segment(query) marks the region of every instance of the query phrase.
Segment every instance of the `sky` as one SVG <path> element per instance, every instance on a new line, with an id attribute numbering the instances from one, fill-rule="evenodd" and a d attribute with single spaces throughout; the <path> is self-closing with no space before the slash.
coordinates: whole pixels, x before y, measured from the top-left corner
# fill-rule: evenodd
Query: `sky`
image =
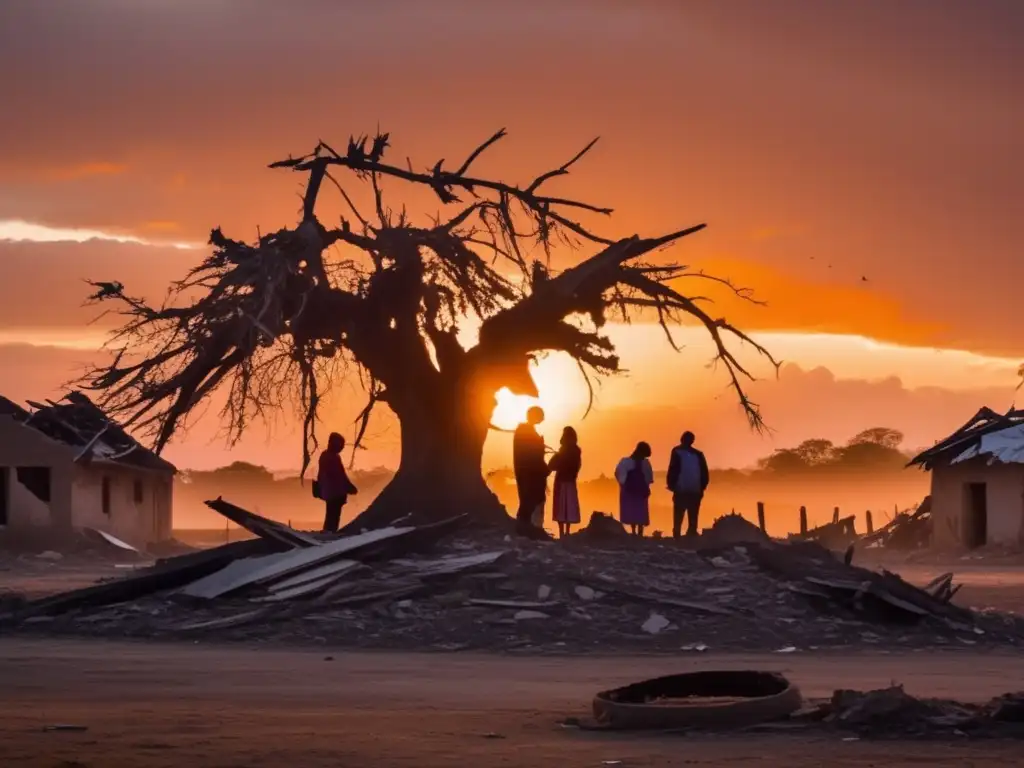
<path id="1" fill-rule="evenodd" d="M 709 227 L 670 250 L 670 257 L 752 288 L 765 307 L 717 294 L 715 311 L 764 340 L 787 367 L 752 386 L 772 432 L 760 437 L 747 429 L 699 334 L 684 329 L 685 350 L 675 355 L 651 327 L 612 328 L 630 374 L 604 384 L 584 427 L 594 474 L 642 438 L 668 447 L 685 427 L 695 428 L 713 466 L 745 466 L 774 448 L 817 435 L 840 441 L 868 426 L 903 428 L 910 446 L 928 446 L 985 405 L 1006 409 L 1013 401 L 1024 346 L 1016 320 L 1024 197 L 1024 6 L 1014 0 L 863 0 L 855 4 L 814 0 L 636 0 L 328 2 L 324 0 L 82 0 L 62 5 L 12 0 L 0 4 L 0 72 L 0 104 L 0 392 L 16 399 L 52 397 L 90 360 L 114 321 L 81 306 L 88 279 L 119 279 L 134 293 L 157 297 L 199 257 L 212 226 L 242 240 L 296 221 L 298 178 L 267 163 L 380 127 L 392 134 L 393 152 L 422 166 L 463 155 L 501 126 L 510 132 L 479 169 L 518 182 L 563 162 L 595 135 L 602 140 L 559 190 L 616 209 L 600 230 L 609 236 L 658 234 L 699 222 Z M 299 444 L 288 414 L 269 430 L 257 429 L 230 452 L 207 417 L 167 450 L 178 463 L 212 466 L 240 457 L 276 467 L 298 466 Z M 587 392 L 570 365 L 551 357 L 536 370 L 550 438 L 583 415 Z M 360 464 L 395 463 L 394 427 L 381 419 Z M 336 391 L 329 418 L 348 432 L 358 393 L 344 385 Z M 501 464 L 508 440 L 500 432 L 489 442 L 487 461 Z M 523 402 L 505 402 L 496 419 L 513 420 Z M 320 215 L 329 224 L 341 205 L 326 197 Z M 556 252 L 556 268 L 589 254 Z"/>

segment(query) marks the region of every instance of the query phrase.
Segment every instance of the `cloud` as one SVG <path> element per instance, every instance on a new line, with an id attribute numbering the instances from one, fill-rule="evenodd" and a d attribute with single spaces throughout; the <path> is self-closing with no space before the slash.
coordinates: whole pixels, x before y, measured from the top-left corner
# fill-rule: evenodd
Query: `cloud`
<path id="1" fill-rule="evenodd" d="M 163 297 L 172 280 L 178 279 L 203 256 L 201 251 L 110 240 L 93 239 L 80 242 L 55 241 L 45 242 L 0 240 L 0 258 L 4 278 L 0 283 L 0 329 L 10 332 L 17 330 L 36 332 L 58 329 L 65 338 L 78 330 L 84 338 L 93 337 L 98 329 L 107 329 L 119 323 L 121 319 L 111 315 L 97 319 L 107 306 L 83 306 L 92 290 L 85 280 L 116 280 L 122 282 L 130 294 L 158 301 Z"/>
<path id="2" fill-rule="evenodd" d="M 128 234 L 121 234 L 92 229 L 58 227 L 18 220 L 0 220 L 0 241 L 21 242 L 52 243 L 62 242 L 69 243 L 83 243 L 97 240 L 110 242 L 169 247 L 184 250 L 193 250 L 203 247 L 198 243 L 174 242 L 163 242 L 146 239 Z"/>

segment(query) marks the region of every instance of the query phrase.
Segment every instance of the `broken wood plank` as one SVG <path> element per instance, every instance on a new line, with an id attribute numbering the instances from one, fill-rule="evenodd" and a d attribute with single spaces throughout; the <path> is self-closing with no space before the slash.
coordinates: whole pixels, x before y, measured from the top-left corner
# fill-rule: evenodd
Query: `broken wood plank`
<path id="1" fill-rule="evenodd" d="M 525 601 L 493 599 L 468 599 L 465 604 L 477 606 L 520 609 L 537 610 L 545 608 L 552 608 L 561 605 L 556 601 Z"/>
<path id="2" fill-rule="evenodd" d="M 328 563 L 318 567 L 303 571 L 293 576 L 270 582 L 266 586 L 272 593 L 291 589 L 311 581 L 315 581 L 330 575 L 336 574 L 339 578 L 355 570 L 368 569 L 363 563 L 353 560 L 341 560 Z"/>
<path id="3" fill-rule="evenodd" d="M 253 513 L 218 497 L 218 499 L 204 502 L 208 507 L 248 531 L 261 538 L 269 538 L 294 548 L 305 548 L 316 546 L 322 542 L 311 535 L 294 530 L 288 526 Z"/>
<path id="4" fill-rule="evenodd" d="M 318 578 L 300 583 L 285 589 L 276 590 L 265 596 L 261 597 L 251 598 L 250 602 L 260 603 L 265 602 L 277 602 L 289 600 L 311 595 L 324 590 L 345 576 L 344 571 L 335 573 L 329 573 Z"/>
<path id="5" fill-rule="evenodd" d="M 611 592 L 643 602 L 673 607 L 705 614 L 725 616 L 735 616 L 737 611 L 714 604 L 682 600 L 675 597 L 654 592 L 643 592 L 625 589 L 603 581 L 603 589 Z"/>
<path id="6" fill-rule="evenodd" d="M 461 556 L 449 556 L 431 560 L 396 559 L 390 562 L 394 565 L 404 567 L 414 571 L 417 577 L 422 578 L 438 577 L 457 574 L 493 565 L 510 553 L 508 549 L 477 554 Z"/>
<path id="7" fill-rule="evenodd" d="M 238 614 L 234 614 L 230 616 L 194 622 L 189 622 L 175 626 L 174 630 L 184 632 L 217 629 L 224 629 L 242 625 L 268 613 L 267 608 L 260 608 Z"/>
<path id="8" fill-rule="evenodd" d="M 211 599 L 225 595 L 256 583 L 290 575 L 321 565 L 347 554 L 352 554 L 386 540 L 403 536 L 415 529 L 409 528 L 385 528 L 353 536 L 348 536 L 312 547 L 233 562 L 221 571 L 189 584 L 182 590 L 182 594 L 196 598 Z"/>
<path id="9" fill-rule="evenodd" d="M 391 600 L 405 598 L 417 593 L 424 587 L 421 583 L 397 588 L 390 588 L 356 594 L 329 600 L 325 597 L 318 599 L 318 603 L 332 607 L 361 605 L 386 599 Z"/>

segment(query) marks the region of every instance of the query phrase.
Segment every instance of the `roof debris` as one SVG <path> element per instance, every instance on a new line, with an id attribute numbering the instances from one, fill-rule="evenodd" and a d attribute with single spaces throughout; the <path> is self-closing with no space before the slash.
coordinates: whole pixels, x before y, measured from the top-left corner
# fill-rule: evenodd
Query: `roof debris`
<path id="1" fill-rule="evenodd" d="M 47 400 L 45 405 L 27 400 L 32 412 L 0 395 L 0 416 L 6 416 L 60 443 L 78 449 L 75 462 L 100 462 L 122 464 L 175 473 L 175 466 L 145 447 L 108 416 L 85 395 L 77 391 L 69 392 L 61 402 Z"/>
<path id="2" fill-rule="evenodd" d="M 983 407 L 970 420 L 948 437 L 914 457 L 907 466 L 920 466 L 928 471 L 937 466 L 954 464 L 980 457 L 988 456 L 988 463 L 1024 463 L 1024 410 L 1012 408 L 1002 415 L 987 407 Z"/>

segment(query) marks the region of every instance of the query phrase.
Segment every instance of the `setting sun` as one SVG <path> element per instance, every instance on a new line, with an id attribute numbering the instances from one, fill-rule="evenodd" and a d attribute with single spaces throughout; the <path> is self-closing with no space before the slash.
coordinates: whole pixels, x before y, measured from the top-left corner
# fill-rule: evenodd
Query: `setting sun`
<path id="1" fill-rule="evenodd" d="M 531 406 L 538 405 L 545 411 L 545 421 L 539 429 L 546 435 L 556 434 L 563 426 L 582 419 L 587 410 L 588 398 L 587 385 L 575 363 L 565 354 L 551 354 L 538 360 L 530 369 L 539 393 L 537 398 L 514 394 L 505 387 L 496 394 L 496 404 L 492 418 L 492 424 L 499 429 L 511 430 L 524 420 L 527 411 Z"/>

